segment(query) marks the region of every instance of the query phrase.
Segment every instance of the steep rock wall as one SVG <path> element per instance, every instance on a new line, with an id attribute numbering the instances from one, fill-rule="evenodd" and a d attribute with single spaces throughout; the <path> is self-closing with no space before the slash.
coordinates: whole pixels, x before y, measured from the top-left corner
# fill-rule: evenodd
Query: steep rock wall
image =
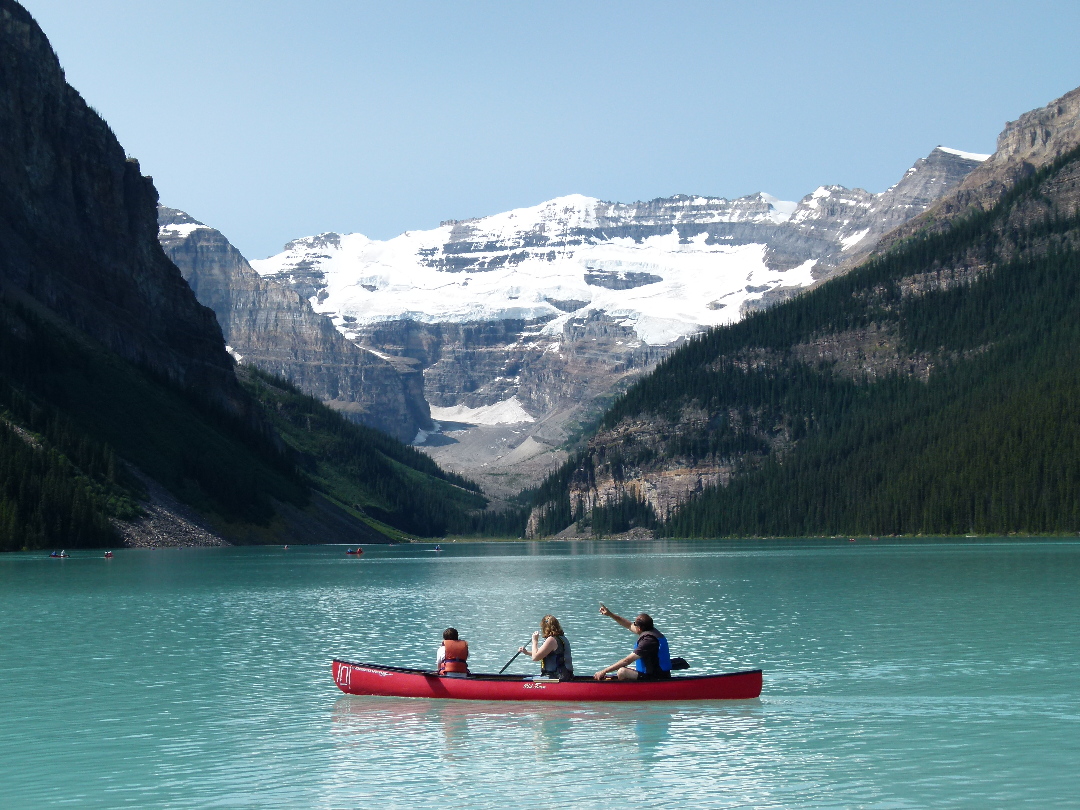
<path id="1" fill-rule="evenodd" d="M 60 317 L 124 357 L 234 413 L 250 416 L 250 407 L 237 382 L 215 315 L 201 304 L 157 242 L 156 208 L 157 194 L 151 179 L 141 175 L 137 161 L 129 159 L 104 120 L 69 86 L 46 37 L 28 13 L 14 0 L 0 1 L 0 292 Z"/>
<path id="2" fill-rule="evenodd" d="M 874 247 L 874 254 L 884 253 L 900 241 L 919 232 L 936 232 L 947 228 L 953 219 L 972 209 L 985 210 L 991 207 L 1020 180 L 1080 145 L 1080 87 L 1042 107 L 1028 112 L 1008 123 L 998 137 L 996 151 L 925 212 L 894 229 Z M 850 269 L 856 263 L 847 263 L 843 269 Z"/>
<path id="3" fill-rule="evenodd" d="M 347 340 L 334 327 L 329 319 L 319 314 L 296 291 L 258 275 L 224 235 L 176 209 L 161 207 L 159 211 L 159 241 L 202 303 L 214 311 L 228 344 L 243 362 L 281 376 L 354 419 L 407 442 L 413 440 L 419 430 L 431 427 L 430 416 L 423 394 L 423 378 L 415 363 L 404 360 L 386 359 Z"/>

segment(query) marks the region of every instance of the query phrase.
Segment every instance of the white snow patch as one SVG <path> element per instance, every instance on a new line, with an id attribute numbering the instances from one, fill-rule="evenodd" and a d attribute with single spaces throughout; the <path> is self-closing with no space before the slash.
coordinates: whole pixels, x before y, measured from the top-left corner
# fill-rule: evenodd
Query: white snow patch
<path id="1" fill-rule="evenodd" d="M 163 235 L 175 235 L 181 237 L 186 237 L 196 230 L 203 229 L 210 229 L 206 226 L 198 223 L 187 223 L 183 224 L 170 224 L 159 227 L 159 233 Z"/>
<path id="2" fill-rule="evenodd" d="M 370 347 L 357 344 L 356 345 L 360 348 L 378 357 L 383 360 L 392 362 L 393 359 L 392 356 L 386 354 L 378 351 Z"/>
<path id="3" fill-rule="evenodd" d="M 973 153 L 959 150 L 942 146 L 938 146 L 937 149 L 946 153 L 961 157 L 962 158 L 975 161 L 982 162 L 990 158 L 990 154 Z"/>
<path id="4" fill-rule="evenodd" d="M 772 209 L 770 215 L 770 219 L 777 224 L 788 221 L 798 206 L 798 202 L 781 200 L 765 192 L 761 192 L 759 196 L 764 201 L 769 204 Z"/>
<path id="5" fill-rule="evenodd" d="M 472 408 L 462 405 L 447 407 L 430 407 L 432 418 L 441 421 L 462 422 L 479 425 L 515 424 L 536 421 L 524 409 L 515 395 L 509 399 L 491 405 Z"/>
<path id="6" fill-rule="evenodd" d="M 633 326 L 638 335 L 646 344 L 654 346 L 667 345 L 683 337 L 701 332 L 707 327 L 698 324 L 695 328 L 687 329 L 688 325 L 683 321 L 667 318 L 659 318 L 646 315 L 639 315 L 624 322 Z"/>
<path id="7" fill-rule="evenodd" d="M 817 209 L 819 206 L 818 200 L 830 197 L 831 195 L 831 190 L 825 186 L 820 186 L 810 195 L 806 204 L 809 209 Z"/>
<path id="8" fill-rule="evenodd" d="M 842 246 L 842 251 L 846 251 L 860 242 L 868 234 L 870 229 L 869 228 L 855 232 L 846 237 L 841 240 Z"/>

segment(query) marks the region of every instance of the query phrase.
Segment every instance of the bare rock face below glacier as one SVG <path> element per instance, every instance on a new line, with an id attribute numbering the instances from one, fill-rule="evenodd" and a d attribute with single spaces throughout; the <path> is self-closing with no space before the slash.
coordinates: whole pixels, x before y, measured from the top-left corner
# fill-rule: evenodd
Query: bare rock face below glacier
<path id="1" fill-rule="evenodd" d="M 880 194 L 825 185 L 797 202 L 784 202 L 763 193 L 734 200 L 683 195 L 626 205 L 575 195 L 484 218 L 443 222 L 438 229 L 409 232 L 383 242 L 356 234 L 328 233 L 291 241 L 280 255 L 250 263 L 262 277 L 287 286 L 327 317 L 346 338 L 383 355 L 412 363 L 424 373 L 424 393 L 439 429 L 416 437 L 441 465 L 473 477 L 496 499 L 537 483 L 562 457 L 557 448 L 587 431 L 618 392 L 693 335 L 791 297 L 837 272 L 849 255 L 868 251 L 887 231 L 917 215 L 963 180 L 986 157 L 938 147 L 916 163 L 895 186 Z"/>
<path id="2" fill-rule="evenodd" d="M 511 496 L 540 479 L 566 455 L 557 448 L 586 430 L 616 394 L 637 375 L 649 369 L 682 342 L 655 348 L 638 339 L 633 329 L 598 311 L 567 319 L 556 336 L 544 332 L 551 319 L 429 324 L 408 320 L 384 322 L 358 329 L 359 341 L 391 356 L 409 359 L 424 369 L 425 387 L 438 430 L 418 436 L 419 442 L 441 466 L 469 475 L 484 487 L 486 494 L 495 499 Z"/>
<path id="3" fill-rule="evenodd" d="M 259 276 L 220 232 L 204 225 L 180 210 L 158 207 L 159 240 L 167 255 L 178 266 L 200 303 L 214 311 L 226 341 L 237 360 L 282 377 L 359 422 L 367 424 L 409 443 L 421 429 L 432 427 L 423 391 L 423 378 L 415 363 L 407 358 L 389 360 L 354 344 L 337 331 L 328 318 L 315 312 L 307 301 L 293 290 Z"/>

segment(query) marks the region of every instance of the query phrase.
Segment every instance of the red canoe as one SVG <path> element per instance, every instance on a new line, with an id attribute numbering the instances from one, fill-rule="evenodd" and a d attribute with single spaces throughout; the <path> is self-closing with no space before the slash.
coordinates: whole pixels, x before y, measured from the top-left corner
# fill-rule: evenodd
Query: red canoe
<path id="1" fill-rule="evenodd" d="M 762 688 L 762 670 L 756 670 L 727 674 L 695 676 L 676 676 L 660 681 L 643 682 L 608 680 L 598 682 L 589 676 L 579 676 L 569 681 L 517 675 L 480 674 L 465 676 L 440 676 L 431 671 L 333 660 L 333 674 L 336 685 L 346 694 L 474 700 L 531 701 L 673 701 L 758 698 Z"/>

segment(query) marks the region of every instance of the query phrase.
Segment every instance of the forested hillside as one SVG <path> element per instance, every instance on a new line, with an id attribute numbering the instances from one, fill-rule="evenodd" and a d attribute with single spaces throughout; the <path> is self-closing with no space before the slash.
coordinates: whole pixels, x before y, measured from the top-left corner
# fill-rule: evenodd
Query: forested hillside
<path id="1" fill-rule="evenodd" d="M 354 423 L 288 382 L 250 367 L 241 370 L 245 385 L 263 405 L 280 434 L 291 447 L 307 481 L 380 532 L 389 527 L 400 533 L 422 536 L 437 536 L 468 531 L 474 519 L 469 514 L 487 505 L 476 484 L 438 467 L 428 456 L 375 429 Z"/>
<path id="2" fill-rule="evenodd" d="M 144 489 L 125 464 L 133 465 L 224 528 L 231 524 L 268 525 L 275 513 L 272 500 L 302 508 L 307 504 L 307 488 L 284 445 L 268 430 L 223 411 L 133 365 L 74 330 L 29 309 L 11 304 L 0 306 L 0 425 L 5 449 L 0 477 L 0 549 L 117 544 L 120 537 L 109 521 L 137 518 Z"/>
<path id="3" fill-rule="evenodd" d="M 704 335 L 670 357 L 614 404 L 587 450 L 551 478 L 538 497 L 531 524 L 533 533 L 553 533 L 575 521 L 617 531 L 636 525 L 658 525 L 661 533 L 680 536 L 1053 532 L 1080 531 L 1080 153 L 1074 150 L 1015 185 L 994 208 L 960 217 L 941 233 L 929 225 L 879 258 L 788 303 Z M 696 470 L 701 491 L 663 492 L 663 482 Z"/>
<path id="4" fill-rule="evenodd" d="M 259 431 L 135 367 L 99 345 L 22 307 L 0 306 L 0 549 L 109 546 L 121 542 L 117 526 L 140 516 L 146 489 L 130 470 L 132 465 L 203 515 L 213 529 L 236 540 L 289 541 L 290 526 L 281 516 L 293 511 L 316 524 L 327 519 L 326 508 L 314 509 L 312 491 L 356 522 L 349 539 L 382 542 L 406 535 L 438 536 L 469 528 L 471 512 L 485 505 L 474 484 L 441 470 L 429 458 L 378 431 L 356 425 L 281 381 L 251 371 L 243 381 L 267 426 Z"/>

